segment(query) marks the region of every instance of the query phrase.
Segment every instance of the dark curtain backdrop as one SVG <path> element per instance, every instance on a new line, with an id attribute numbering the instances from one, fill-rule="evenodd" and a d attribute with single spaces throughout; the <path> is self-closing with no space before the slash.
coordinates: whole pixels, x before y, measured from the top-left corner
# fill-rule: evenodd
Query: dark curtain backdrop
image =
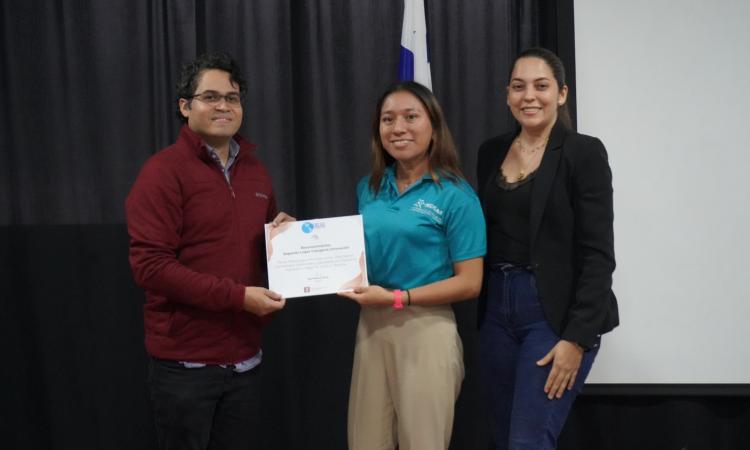
<path id="1" fill-rule="evenodd" d="M 260 145 L 258 151 L 273 177 L 280 207 L 302 219 L 355 212 L 354 185 L 369 170 L 368 129 L 375 99 L 396 72 L 403 6 L 400 0 L 152 0 L 0 1 L 0 139 L 2 155 L 0 174 L 0 333 L 3 363 L 0 381 L 0 449 L 152 449 L 156 444 L 145 386 L 146 367 L 141 312 L 143 293 L 133 285 L 128 264 L 123 201 L 142 163 L 154 152 L 172 142 L 178 130 L 173 89 L 179 65 L 204 51 L 227 51 L 238 59 L 250 84 L 242 133 Z M 467 177 L 474 181 L 475 150 L 482 140 L 512 127 L 503 91 L 511 57 L 521 48 L 539 43 L 559 52 L 568 67 L 574 100 L 573 1 L 426 0 L 434 89 L 443 106 L 460 150 Z M 358 308 L 342 299 L 328 296 L 290 302 L 266 330 L 264 341 L 264 431 L 255 449 L 345 449 L 346 402 Z M 579 400 L 564 433 L 560 448 L 614 449 L 727 448 L 748 440 L 748 402 L 711 399 L 584 396 Z M 467 374 L 457 408 L 452 449 L 483 449 L 487 438 L 481 389 L 477 377 L 473 301 L 455 306 L 464 344 Z M 676 418 L 666 423 L 650 420 L 664 415 Z"/>
<path id="2" fill-rule="evenodd" d="M 353 210 L 355 182 L 368 171 L 368 132 L 373 106 L 381 90 L 394 79 L 398 60 L 403 5 L 400 0 L 333 0 L 329 1 L 273 0 L 75 0 L 71 1 L 5 0 L 1 5 L 2 43 L 0 82 L 3 163 L 0 169 L 0 225 L 27 225 L 124 223 L 123 201 L 144 159 L 174 140 L 179 124 L 175 116 L 174 84 L 180 64 L 205 51 L 225 51 L 235 55 L 250 82 L 243 133 L 260 145 L 259 154 L 273 174 L 280 206 L 301 216 L 341 214 Z M 480 0 L 428 0 L 427 6 L 434 86 L 460 148 L 467 176 L 473 181 L 476 148 L 486 137 L 507 129 L 510 123 L 504 100 L 504 86 L 510 59 L 519 48 L 541 43 L 557 49 L 558 6 L 556 2 Z M 572 25 L 572 2 L 566 2 L 569 19 Z"/>

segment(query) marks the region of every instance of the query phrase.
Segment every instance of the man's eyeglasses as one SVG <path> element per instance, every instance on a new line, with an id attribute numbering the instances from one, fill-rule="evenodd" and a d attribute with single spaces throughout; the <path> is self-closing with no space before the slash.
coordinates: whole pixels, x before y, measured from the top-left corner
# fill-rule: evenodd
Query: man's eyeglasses
<path id="1" fill-rule="evenodd" d="M 206 91 L 194 95 L 190 97 L 198 100 L 202 102 L 213 106 L 219 104 L 223 100 L 228 104 L 232 106 L 238 106 L 241 104 L 242 98 L 241 94 L 233 92 L 225 95 L 220 94 L 214 91 Z"/>

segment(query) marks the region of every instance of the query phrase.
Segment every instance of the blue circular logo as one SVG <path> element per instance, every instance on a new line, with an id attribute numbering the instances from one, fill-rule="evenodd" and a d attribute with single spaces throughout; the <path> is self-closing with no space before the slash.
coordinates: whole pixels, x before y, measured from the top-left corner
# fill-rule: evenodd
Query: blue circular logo
<path id="1" fill-rule="evenodd" d="M 310 233 L 313 231 L 314 227 L 314 225 L 313 224 L 309 222 L 306 222 L 302 224 L 302 228 L 301 228 L 304 233 Z"/>

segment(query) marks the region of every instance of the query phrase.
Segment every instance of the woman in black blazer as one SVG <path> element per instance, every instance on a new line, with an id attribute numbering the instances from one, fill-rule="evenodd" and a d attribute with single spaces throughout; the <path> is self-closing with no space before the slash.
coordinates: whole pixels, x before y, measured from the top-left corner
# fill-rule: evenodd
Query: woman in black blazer
<path id="1" fill-rule="evenodd" d="M 492 449 L 553 449 L 574 399 L 581 389 L 599 349 L 600 336 L 618 325 L 617 303 L 611 287 L 614 268 L 612 182 L 605 148 L 598 139 L 571 131 L 566 105 L 567 90 L 563 65 L 555 54 L 545 49 L 536 48 L 523 51 L 514 62 L 507 91 L 507 104 L 520 127 L 516 131 L 488 140 L 480 147 L 477 166 L 478 189 L 487 221 L 488 243 L 487 264 L 482 293 L 479 300 L 480 356 L 488 390 Z"/>

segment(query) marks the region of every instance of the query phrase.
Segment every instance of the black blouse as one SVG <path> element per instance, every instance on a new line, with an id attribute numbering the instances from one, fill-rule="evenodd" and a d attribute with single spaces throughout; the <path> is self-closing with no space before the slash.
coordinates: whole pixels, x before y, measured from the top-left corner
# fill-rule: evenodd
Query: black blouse
<path id="1" fill-rule="evenodd" d="M 501 172 L 497 170 L 493 180 L 486 185 L 483 194 L 483 203 L 486 209 L 486 213 L 488 236 L 488 247 L 487 260 L 489 264 L 508 263 L 527 266 L 530 262 L 530 253 L 529 218 L 531 193 L 536 172 L 530 174 L 522 180 L 514 183 L 507 182 Z"/>

